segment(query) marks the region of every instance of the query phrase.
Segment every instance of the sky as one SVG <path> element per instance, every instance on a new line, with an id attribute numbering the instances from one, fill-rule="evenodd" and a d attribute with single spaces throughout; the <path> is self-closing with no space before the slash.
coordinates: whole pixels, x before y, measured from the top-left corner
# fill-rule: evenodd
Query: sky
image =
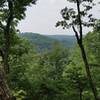
<path id="1" fill-rule="evenodd" d="M 58 35 L 62 34 L 67 35 L 72 35 L 74 34 L 72 30 L 73 29 L 63 30 L 61 27 L 57 28 L 55 26 L 57 21 L 61 20 L 62 18 L 60 14 L 61 9 L 65 7 L 66 6 L 74 6 L 76 5 L 70 4 L 66 1 L 68 0 L 38 0 L 37 4 L 27 8 L 26 15 L 25 19 L 20 22 L 18 26 L 18 29 L 22 32 L 30 32 L 50 35 L 54 35 L 58 34 Z M 100 6 L 97 6 L 97 8 L 95 8 L 93 12 L 95 12 L 95 16 L 100 16 L 100 14 L 96 12 L 95 11 L 95 10 L 100 8 Z M 86 33 L 91 29 L 84 29 L 84 33 Z"/>

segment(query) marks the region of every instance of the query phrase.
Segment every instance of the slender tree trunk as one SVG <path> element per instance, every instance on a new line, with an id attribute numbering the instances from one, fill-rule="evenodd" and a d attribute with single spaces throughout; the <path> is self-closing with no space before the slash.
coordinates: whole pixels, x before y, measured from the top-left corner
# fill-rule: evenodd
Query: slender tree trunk
<path id="1" fill-rule="evenodd" d="M 79 95 L 79 99 L 82 100 L 82 94 L 83 90 L 82 85 L 79 79 L 79 76 L 78 78 L 78 83 Z"/>
<path id="2" fill-rule="evenodd" d="M 83 41 L 83 33 L 82 22 L 81 15 L 80 4 L 80 0 L 76 0 L 77 4 L 78 18 L 79 24 L 79 28 L 80 28 L 78 33 L 73 25 L 73 29 L 75 33 L 77 40 L 77 42 L 80 48 L 82 57 L 85 67 L 87 75 L 89 82 L 91 88 L 93 93 L 94 97 L 95 100 L 100 100 L 98 96 L 97 90 L 92 78 L 90 70 L 90 68 L 87 58 L 86 53 L 84 47 L 82 39 Z"/>
<path id="3" fill-rule="evenodd" d="M 80 95 L 79 93 L 80 99 L 81 100 L 82 100 L 82 91 L 80 89 Z"/>
<path id="4" fill-rule="evenodd" d="M 82 92 L 80 92 L 80 100 L 82 100 Z"/>
<path id="5" fill-rule="evenodd" d="M 85 66 L 87 77 L 89 81 L 90 86 L 92 90 L 94 97 L 95 100 L 100 100 L 99 96 L 98 98 L 98 93 L 95 85 L 92 78 L 90 70 L 90 66 L 88 62 L 85 50 L 82 40 L 83 39 L 79 37 L 78 33 L 75 28 L 74 26 L 72 27 L 74 32 L 75 32 L 75 37 L 76 35 L 77 42 L 80 48 L 81 53 L 83 61 Z M 82 33 L 81 32 L 81 34 L 82 34 Z"/>
<path id="6" fill-rule="evenodd" d="M 97 90 L 94 83 L 93 82 L 93 81 L 90 70 L 90 66 L 89 66 L 86 54 L 83 44 L 81 44 L 83 43 L 79 44 L 79 46 L 81 50 L 81 54 L 84 62 L 87 75 L 89 82 L 91 88 L 94 95 L 95 100 L 100 100 L 98 96 Z"/>

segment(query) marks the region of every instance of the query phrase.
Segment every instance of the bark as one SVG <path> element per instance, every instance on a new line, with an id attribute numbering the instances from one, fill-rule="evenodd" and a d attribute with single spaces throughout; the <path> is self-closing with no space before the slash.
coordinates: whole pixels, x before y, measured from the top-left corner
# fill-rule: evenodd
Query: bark
<path id="1" fill-rule="evenodd" d="M 10 34 L 11 36 L 10 31 L 10 27 L 13 20 L 13 4 L 11 0 L 8 0 L 8 3 L 9 13 L 6 26 L 4 30 L 4 40 L 5 38 L 4 47 L 4 52 L 3 50 L 4 57 L 3 55 L 4 68 L 6 72 L 9 72 L 9 61 L 8 60 L 9 56 L 10 42 Z"/>
<path id="2" fill-rule="evenodd" d="M 77 82 L 78 83 L 79 95 L 79 100 L 82 100 L 82 93 L 84 88 L 83 88 L 81 83 L 79 79 L 79 76 Z"/>
<path id="3" fill-rule="evenodd" d="M 4 33 L 4 39 L 5 39 L 4 43 L 4 47 L 1 51 L 0 49 L 0 56 L 2 56 L 3 61 L 3 65 L 5 65 L 1 68 L 0 66 L 1 69 L 0 70 L 0 100 L 12 100 L 10 93 L 10 91 L 8 87 L 7 81 L 6 80 L 6 76 L 5 78 L 6 74 L 7 73 L 4 73 L 9 71 L 9 63 L 8 59 L 9 55 L 10 43 L 10 30 L 11 24 L 13 20 L 13 5 L 11 0 L 7 0 L 8 4 L 9 14 L 8 13 L 7 23 L 5 27 L 4 29 L 3 27 Z"/>
<path id="4" fill-rule="evenodd" d="M 79 93 L 80 97 L 80 100 L 82 100 L 82 91 L 80 89 L 80 95 Z"/>
<path id="5" fill-rule="evenodd" d="M 10 92 L 6 82 L 5 74 L 2 68 L 0 70 L 0 100 L 11 100 Z"/>

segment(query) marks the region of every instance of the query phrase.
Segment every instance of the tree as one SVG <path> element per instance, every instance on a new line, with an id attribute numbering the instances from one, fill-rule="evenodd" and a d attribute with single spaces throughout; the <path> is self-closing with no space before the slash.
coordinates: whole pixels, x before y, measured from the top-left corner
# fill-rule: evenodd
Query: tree
<path id="1" fill-rule="evenodd" d="M 69 100 L 73 98 L 74 100 L 78 99 L 76 100 L 82 100 L 80 99 L 85 100 L 94 100 L 91 90 L 90 85 L 89 87 L 89 82 L 87 78 L 87 75 L 86 75 L 83 61 L 81 57 L 80 51 L 77 45 L 72 51 L 71 53 L 70 60 L 71 60 L 69 64 L 67 65 L 65 70 L 64 75 L 67 81 L 68 86 L 67 87 L 68 91 L 69 89 L 69 95 L 70 93 L 69 98 L 70 98 Z M 97 77 L 95 80 L 97 81 Z M 90 60 L 89 62 L 92 60 L 88 59 Z M 93 72 L 92 74 L 94 75 Z M 92 68 L 91 69 L 92 71 Z"/>
<path id="2" fill-rule="evenodd" d="M 80 49 L 83 60 L 85 67 L 87 75 L 90 85 L 91 88 L 94 96 L 95 100 L 99 100 L 99 99 L 96 87 L 94 83 L 91 75 L 90 68 L 87 57 L 87 54 L 86 54 L 83 42 L 83 26 L 88 26 L 86 27 L 93 26 L 96 19 L 92 17 L 94 16 L 93 15 L 88 13 L 92 8 L 95 4 L 94 5 L 93 0 L 68 0 L 71 4 L 71 2 L 76 4 L 77 9 L 76 7 L 76 9 L 66 7 L 63 9 L 62 9 L 61 13 L 64 20 L 63 21 L 59 21 L 56 25 L 57 26 L 61 26 L 65 29 L 66 28 L 70 28 L 71 26 L 75 34 L 77 41 L 78 44 Z"/>
<path id="3" fill-rule="evenodd" d="M 95 32 L 100 32 L 100 20 L 97 20 L 93 30 Z"/>
<path id="4" fill-rule="evenodd" d="M 32 82 L 29 81 L 34 80 L 34 78 L 30 79 L 31 76 L 29 75 L 30 76 L 26 75 L 29 74 L 31 69 L 34 65 L 34 61 L 35 62 L 33 58 L 34 58 L 35 54 L 36 56 L 37 54 L 34 50 L 33 46 L 31 45 L 30 45 L 29 41 L 23 38 L 18 38 L 18 41 L 16 38 L 15 42 L 16 40 L 16 44 L 13 45 L 15 46 L 11 46 L 9 58 L 10 59 L 9 64 L 9 65 L 13 67 L 10 69 L 10 73 L 8 75 L 8 80 L 9 86 L 13 94 L 13 95 L 17 95 L 15 94 L 21 92 L 19 91 L 24 91 L 26 95 L 25 96 L 25 97 L 29 97 L 29 93 L 31 95 L 29 91 L 31 91 L 33 86 Z M 19 97 L 22 96 L 23 96 L 23 94 L 21 95 L 20 93 L 20 96 L 18 95 Z M 18 98 L 17 96 L 16 98 Z"/>
<path id="5" fill-rule="evenodd" d="M 65 66 L 69 62 L 68 57 L 69 57 L 68 50 L 64 49 L 63 49 L 60 47 L 55 47 L 57 48 L 53 48 L 53 50 L 47 52 L 42 54 L 37 55 L 37 57 L 35 57 L 33 61 L 34 61 L 33 64 L 29 65 L 31 66 L 31 69 L 28 68 L 28 74 L 27 74 L 29 78 L 32 85 L 30 86 L 32 86 L 28 94 L 30 95 L 31 93 L 32 100 L 34 99 L 35 100 L 52 100 L 50 99 L 55 100 L 66 100 L 67 98 L 66 94 L 67 96 L 66 90 L 67 92 L 66 83 L 67 83 L 65 79 L 63 78 L 63 74 Z"/>
<path id="6" fill-rule="evenodd" d="M 95 84 L 97 85 L 98 91 L 100 94 L 100 89 L 99 91 L 100 88 L 100 84 L 99 86 L 100 82 L 99 80 L 100 74 L 99 75 L 100 71 L 99 69 L 100 67 L 100 62 L 99 64 L 100 60 L 100 52 L 99 54 L 100 48 L 100 30 L 99 32 L 100 28 L 99 30 L 99 25 L 97 25 L 94 27 L 94 31 L 92 32 L 90 32 L 86 35 L 84 40 L 87 54 L 88 54 L 89 64 L 91 66 L 91 70 L 93 77 L 94 81 L 95 79 Z"/>
<path id="7" fill-rule="evenodd" d="M 10 92 L 9 94 L 7 90 L 6 82 L 4 82 L 5 78 L 4 77 L 5 73 L 4 72 L 5 70 L 5 72 L 9 72 L 9 65 L 8 61 L 9 63 L 8 57 L 9 59 L 9 52 L 11 44 L 11 33 L 12 35 L 15 31 L 15 27 L 19 21 L 25 17 L 25 15 L 26 7 L 33 3 L 34 5 L 36 1 L 37 0 L 0 0 L 0 32 L 3 36 L 3 45 L 1 49 L 0 47 L 0 56 L 1 56 L 3 61 L 3 65 L 4 65 L 1 70 L 2 73 L 4 73 L 2 77 L 1 75 L 2 79 L 1 77 L 1 83 L 5 84 L 5 87 L 3 87 L 0 83 L 0 93 L 1 91 L 0 98 L 3 100 L 9 100 L 11 99 Z M 4 70 L 3 72 L 3 70 L 4 68 Z"/>
<path id="8" fill-rule="evenodd" d="M 74 96 L 72 95 L 76 93 L 76 96 L 78 100 L 83 100 L 83 93 L 86 87 L 87 83 L 88 83 L 84 73 L 83 72 L 82 67 L 80 66 L 78 67 L 74 65 L 76 64 L 71 63 L 73 64 L 68 65 L 65 72 L 65 75 L 69 84 L 68 83 L 68 87 L 72 89 L 73 90 L 69 92 L 72 94 L 71 96 Z"/>

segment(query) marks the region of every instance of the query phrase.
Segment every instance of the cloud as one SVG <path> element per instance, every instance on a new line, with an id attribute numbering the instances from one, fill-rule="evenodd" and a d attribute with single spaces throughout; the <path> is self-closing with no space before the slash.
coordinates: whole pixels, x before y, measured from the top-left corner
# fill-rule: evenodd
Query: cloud
<path id="1" fill-rule="evenodd" d="M 26 12 L 26 16 L 25 20 L 21 21 L 18 27 L 21 30 L 19 31 L 26 32 L 35 32 L 47 34 L 73 34 L 73 31 L 69 30 L 62 30 L 62 28 L 55 28 L 55 25 L 57 21 L 62 19 L 62 18 L 60 14 L 60 10 L 66 6 L 76 7 L 75 6 L 74 4 L 74 6 L 69 4 L 67 1 L 68 0 L 38 0 L 37 5 L 31 7 L 30 6 Z M 100 15 L 100 13 L 95 13 L 95 16 L 99 17 Z M 94 8 L 96 9 L 92 11 L 95 12 L 97 11 L 94 11 L 98 9 L 99 11 L 100 6 L 97 7 L 99 8 Z M 88 32 L 85 28 L 85 31 L 83 32 Z"/>
<path id="2" fill-rule="evenodd" d="M 55 4 L 57 0 L 51 0 L 49 1 L 53 4 Z"/>

